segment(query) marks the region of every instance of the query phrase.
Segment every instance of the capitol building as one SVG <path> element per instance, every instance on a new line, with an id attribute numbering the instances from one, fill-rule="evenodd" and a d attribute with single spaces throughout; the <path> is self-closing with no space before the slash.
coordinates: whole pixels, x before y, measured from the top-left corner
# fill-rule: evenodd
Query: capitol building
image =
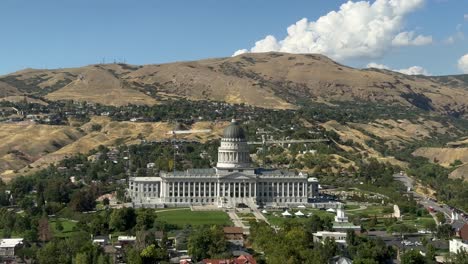
<path id="1" fill-rule="evenodd" d="M 130 177 L 128 184 L 128 194 L 132 200 L 134 207 L 151 207 L 205 205 L 214 205 L 220 207 L 235 207 L 243 204 L 253 208 L 258 206 L 273 207 L 282 207 L 303 205 L 307 204 L 309 198 L 318 195 L 318 181 L 314 178 L 309 178 L 306 173 L 258 168 L 252 167 L 247 140 L 244 131 L 237 121 L 233 120 L 230 125 L 225 128 L 218 152 L 218 161 L 216 167 L 208 169 L 190 169 L 185 171 L 163 172 L 153 177 Z"/>

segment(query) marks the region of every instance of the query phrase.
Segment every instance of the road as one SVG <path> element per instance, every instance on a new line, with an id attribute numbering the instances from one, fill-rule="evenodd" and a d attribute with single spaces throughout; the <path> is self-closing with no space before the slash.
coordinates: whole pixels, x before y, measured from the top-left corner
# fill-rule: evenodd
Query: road
<path id="1" fill-rule="evenodd" d="M 410 190 L 409 192 L 413 194 L 413 196 L 418 202 L 420 204 L 427 208 L 430 207 L 434 208 L 434 211 L 441 212 L 443 213 L 450 222 L 452 210 L 447 206 L 445 205 L 441 205 L 425 196 L 415 192 L 413 184 L 415 182 L 410 177 L 405 174 L 402 174 L 398 173 L 393 175 L 394 179 L 400 181 Z M 461 217 L 459 219 L 465 221 L 465 223 L 468 223 L 468 221 L 467 221 Z"/>

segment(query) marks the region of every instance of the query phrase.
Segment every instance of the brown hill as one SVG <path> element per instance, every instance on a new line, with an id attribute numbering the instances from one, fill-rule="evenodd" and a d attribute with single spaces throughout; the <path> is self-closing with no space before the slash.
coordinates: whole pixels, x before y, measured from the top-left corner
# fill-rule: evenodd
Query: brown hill
<path id="1" fill-rule="evenodd" d="M 432 78 L 421 76 L 409 76 L 385 70 L 360 70 L 341 65 L 324 56 L 311 54 L 258 53 L 245 54 L 234 57 L 154 65 L 136 66 L 121 64 L 92 65 L 80 68 L 49 70 L 25 70 L 0 77 L 0 90 L 8 90 L 8 95 L 21 94 L 37 94 L 55 100 L 70 99 L 95 102 L 112 105 L 137 104 L 155 104 L 158 99 L 183 97 L 194 100 L 204 99 L 246 104 L 269 108 L 295 108 L 298 101 L 311 100 L 321 102 L 348 101 L 360 100 L 370 102 L 406 105 L 458 116 L 468 116 L 468 91 L 461 81 L 455 85 L 450 85 L 445 78 Z"/>

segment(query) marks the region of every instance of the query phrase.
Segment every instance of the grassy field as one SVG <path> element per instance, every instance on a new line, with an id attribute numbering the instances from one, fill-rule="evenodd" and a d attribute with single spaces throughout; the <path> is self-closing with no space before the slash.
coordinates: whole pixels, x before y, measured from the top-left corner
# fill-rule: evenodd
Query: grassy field
<path id="1" fill-rule="evenodd" d="M 54 237 L 68 237 L 73 236 L 73 235 L 76 231 L 73 230 L 77 223 L 69 220 L 64 219 L 60 219 L 61 224 L 62 222 L 63 230 L 61 231 L 57 230 L 56 226 L 57 222 L 56 219 L 51 219 L 49 222 L 50 228 L 52 232 Z"/>
<path id="2" fill-rule="evenodd" d="M 186 225 L 230 225 L 232 224 L 228 216 L 225 212 L 219 211 L 192 211 L 188 208 L 175 208 L 177 209 L 161 210 L 157 211 L 157 217 L 162 220 L 170 224 L 176 225 L 180 228 L 182 228 Z"/>

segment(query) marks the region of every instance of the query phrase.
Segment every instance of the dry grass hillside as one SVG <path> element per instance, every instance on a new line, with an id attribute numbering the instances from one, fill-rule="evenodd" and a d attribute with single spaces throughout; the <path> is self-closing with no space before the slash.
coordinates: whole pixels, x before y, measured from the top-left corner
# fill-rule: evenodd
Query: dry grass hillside
<path id="1" fill-rule="evenodd" d="M 0 148 L 0 171 L 2 179 L 7 180 L 19 173 L 26 173 L 31 172 L 67 157 L 79 153 L 86 153 L 100 145 L 110 146 L 115 145 L 117 141 L 126 144 L 134 144 L 139 143 L 141 138 L 149 141 L 166 139 L 172 137 L 168 132 L 174 128 L 174 124 L 162 122 L 146 123 L 124 122 L 115 122 L 106 117 L 94 117 L 90 122 L 86 123 L 79 128 L 75 128 L 67 126 L 52 126 L 32 124 L 0 124 L 0 140 L 4 142 Z M 227 122 L 198 122 L 187 129 L 211 129 L 212 133 L 187 135 L 181 135 L 177 137 L 202 141 L 219 138 Z M 100 131 L 92 131 L 92 124 L 98 124 L 102 127 Z"/>
<path id="2" fill-rule="evenodd" d="M 462 164 L 457 166 L 455 170 L 449 175 L 452 178 L 460 178 L 464 179 L 468 182 L 468 147 L 462 147 L 458 148 L 419 148 L 412 154 L 416 156 L 421 156 L 429 159 L 430 161 L 435 162 L 443 166 L 448 168 L 458 159 Z"/>
<path id="3" fill-rule="evenodd" d="M 139 104 L 155 104 L 158 99 L 183 97 L 194 100 L 204 99 L 246 104 L 269 108 L 295 108 L 298 101 L 310 100 L 328 103 L 336 101 L 346 101 L 363 100 L 369 102 L 399 104 L 461 116 L 468 114 L 468 89 L 461 85 L 449 85 L 444 79 L 410 76 L 383 70 L 360 70 L 341 65 L 324 56 L 311 54 L 258 53 L 256 54 L 245 54 L 234 57 L 153 65 L 135 66 L 124 64 L 115 64 L 93 65 L 80 68 L 48 70 L 25 70 L 0 77 L 0 96 L 24 94 L 36 94 L 54 100 L 70 99 L 95 102 L 112 105 Z"/>

